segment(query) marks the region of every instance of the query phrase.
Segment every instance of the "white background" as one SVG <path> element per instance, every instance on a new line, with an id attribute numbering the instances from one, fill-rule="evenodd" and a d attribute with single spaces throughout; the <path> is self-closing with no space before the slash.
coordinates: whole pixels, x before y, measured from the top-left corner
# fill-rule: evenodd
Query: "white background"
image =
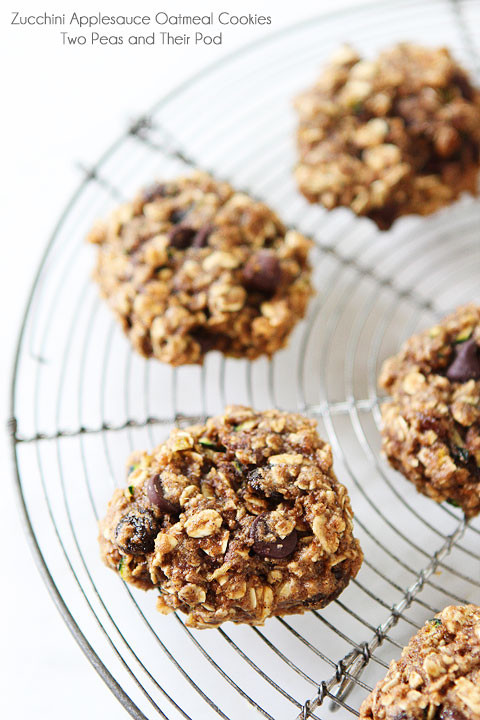
<path id="1" fill-rule="evenodd" d="M 75 163 L 91 164 L 132 120 L 188 75 L 239 46 L 309 16 L 332 9 L 332 3 L 322 0 L 298 0 L 294 3 L 263 0 L 252 2 L 228 0 L 155 4 L 148 2 L 70 2 L 44 4 L 25 0 L 21 3 L 3 2 L 0 45 L 2 54 L 2 186 L 2 259 L 1 266 L 2 348 L 0 359 L 2 425 L 8 418 L 8 391 L 16 337 L 34 272 L 56 219 L 81 178 Z M 1 525 L 3 573 L 0 600 L 3 669 L 0 673 L 0 713 L 2 717 L 60 719 L 126 717 L 125 712 L 87 662 L 54 607 L 36 569 L 21 527 L 12 490 L 10 455 L 5 433 L 1 433 L 3 495 Z M 243 14 L 250 12 L 272 16 L 272 25 L 225 30 L 223 47 L 61 47 L 59 28 L 10 26 L 12 9 L 27 14 L 43 12 L 58 13 L 76 10 L 82 14 L 153 14 L 160 10 L 196 14 L 222 10 Z M 354 3 L 337 0 L 333 9 Z"/>

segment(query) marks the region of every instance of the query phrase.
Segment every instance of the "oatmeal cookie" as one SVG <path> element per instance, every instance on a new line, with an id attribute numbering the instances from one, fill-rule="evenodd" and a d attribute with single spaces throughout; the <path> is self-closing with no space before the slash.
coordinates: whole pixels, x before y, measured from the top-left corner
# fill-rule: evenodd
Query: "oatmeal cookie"
<path id="1" fill-rule="evenodd" d="M 146 357 L 153 356 L 172 365 L 201 363 L 206 352 L 215 349 L 229 356 L 254 359 L 261 355 L 270 356 L 286 344 L 291 330 L 304 314 L 311 293 L 310 268 L 307 257 L 311 242 L 296 231 L 286 229 L 274 212 L 264 205 L 201 172 L 189 176 L 153 185 L 132 201 L 117 208 L 107 221 L 98 223 L 89 236 L 89 241 L 98 245 L 98 257 L 94 278 L 136 350 Z"/>
<path id="2" fill-rule="evenodd" d="M 409 44 L 400 44 L 381 53 L 374 61 L 362 59 L 350 46 L 345 46 L 335 53 L 314 87 L 299 96 L 295 103 L 299 116 L 298 144 L 299 161 L 295 174 L 300 190 L 310 202 L 320 202 L 328 209 L 345 205 L 358 215 L 371 217 L 382 230 L 388 229 L 399 216 L 410 214 L 427 215 L 452 202 L 464 191 L 477 195 L 480 146 L 480 91 L 473 87 L 466 72 L 454 61 L 447 48 L 429 49 Z"/>
<path id="3" fill-rule="evenodd" d="M 409 339 L 398 354 L 384 362 L 378 384 L 392 395 L 392 400 L 382 406 L 382 421 L 383 449 L 391 464 L 415 484 L 418 490 L 439 502 L 446 501 L 461 507 L 468 517 L 480 513 L 480 306 L 472 304 L 460 308 L 437 325 Z"/>
<path id="4" fill-rule="evenodd" d="M 480 720 L 480 608 L 474 605 L 461 606 L 449 606 L 426 623 L 403 650 L 399 660 L 392 662 L 385 678 L 381 680 L 360 708 L 360 720 Z"/>
<path id="5" fill-rule="evenodd" d="M 127 489 L 116 489 L 100 528 L 101 555 L 108 566 L 119 571 L 123 579 L 145 589 L 156 587 L 160 593 L 156 607 L 165 614 L 177 609 L 188 614 L 187 625 L 199 628 L 215 627 L 226 621 L 261 625 L 270 616 L 300 613 L 312 608 L 322 608 L 337 597 L 359 570 L 363 556 L 359 543 L 353 536 L 352 513 L 346 488 L 337 481 L 332 468 L 331 448 L 318 437 L 314 421 L 295 414 L 277 411 L 256 412 L 244 406 L 227 407 L 225 414 L 184 430 L 174 429 L 167 441 L 150 453 L 136 454 L 129 469 Z"/>

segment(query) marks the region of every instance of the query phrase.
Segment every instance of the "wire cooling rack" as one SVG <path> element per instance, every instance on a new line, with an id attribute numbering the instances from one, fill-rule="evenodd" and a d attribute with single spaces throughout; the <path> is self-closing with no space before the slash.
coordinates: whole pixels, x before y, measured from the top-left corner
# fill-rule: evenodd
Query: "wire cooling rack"
<path id="1" fill-rule="evenodd" d="M 405 338 L 460 303 L 479 298 L 480 256 L 480 204 L 469 198 L 427 219 L 402 218 L 390 233 L 382 234 L 367 220 L 355 218 L 344 209 L 329 213 L 307 204 L 294 188 L 290 171 L 294 162 L 292 96 L 313 81 L 323 60 L 343 40 L 351 41 L 366 55 L 402 39 L 446 46 L 478 77 L 476 28 L 480 26 L 480 2 L 386 2 L 316 19 L 267 38 L 208 69 L 158 103 L 84 173 L 83 181 L 60 219 L 39 270 L 21 330 L 12 389 L 11 431 L 17 484 L 26 527 L 42 574 L 62 615 L 92 664 L 134 718 L 202 719 L 255 717 L 282 720 L 355 716 L 364 697 L 417 628 L 446 604 L 476 601 L 480 598 L 479 521 L 467 525 L 455 508 L 439 506 L 416 493 L 413 487 L 386 465 L 379 452 L 379 405 L 376 380 L 380 364 Z M 270 620 L 260 628 L 227 625 L 218 630 L 195 631 L 185 627 L 181 616 L 161 617 L 154 609 L 156 595 L 133 590 L 99 563 L 96 525 L 116 484 L 123 484 L 125 457 L 134 448 L 150 448 L 165 438 L 172 426 L 219 411 L 232 402 L 302 411 L 318 420 L 320 434 L 332 444 L 337 475 L 348 486 L 356 516 L 356 531 L 366 555 L 361 572 L 339 599 L 321 612 Z M 267 201 L 289 222 L 314 238 L 315 296 L 305 321 L 298 326 L 288 348 L 269 361 L 243 362 L 209 354 L 204 367 L 173 368 L 135 356 L 88 278 L 94 259 L 83 238 L 93 221 L 155 177 L 168 177 L 193 165 L 202 167 Z"/>

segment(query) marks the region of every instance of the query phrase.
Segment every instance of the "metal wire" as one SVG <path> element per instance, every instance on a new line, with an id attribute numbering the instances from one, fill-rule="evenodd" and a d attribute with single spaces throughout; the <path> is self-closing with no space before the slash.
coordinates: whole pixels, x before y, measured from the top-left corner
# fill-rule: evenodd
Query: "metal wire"
<path id="1" fill-rule="evenodd" d="M 423 621 L 449 603 L 477 601 L 480 585 L 479 522 L 466 523 L 455 509 L 434 505 L 388 468 L 379 453 L 380 398 L 376 384 L 380 363 L 410 334 L 461 302 L 478 298 L 480 206 L 470 199 L 427 219 L 402 219 L 389 234 L 377 233 L 368 221 L 355 219 L 344 209 L 330 213 L 307 205 L 296 192 L 291 180 L 293 120 L 289 107 L 291 97 L 311 80 L 332 48 L 345 39 L 370 52 L 402 39 L 422 40 L 428 22 L 429 42 L 448 45 L 470 70 L 479 74 L 478 46 L 469 29 L 480 21 L 479 1 L 432 0 L 420 4 L 407 0 L 395 3 L 377 3 L 305 23 L 272 36 L 202 72 L 141 116 L 93 167 L 79 166 L 84 180 L 61 217 L 40 266 L 21 328 L 12 387 L 11 433 L 16 484 L 26 529 L 41 572 L 59 609 L 84 652 L 126 709 L 136 718 L 241 718 L 247 713 L 272 720 L 334 717 L 335 709 L 356 717 L 361 701 Z M 129 450 L 156 445 L 175 424 L 182 426 L 221 410 L 229 401 L 301 411 L 317 419 L 320 432 L 332 445 L 337 473 L 349 490 L 366 559 L 359 575 L 337 601 L 321 612 L 270 620 L 261 629 L 236 626 L 200 633 L 186 627 L 180 616 L 158 617 L 151 596 L 133 590 L 100 566 L 96 547 L 96 526 L 114 486 L 122 483 L 122 466 Z M 287 350 L 250 364 L 210 354 L 203 368 L 172 368 L 136 357 L 87 279 L 93 256 L 82 240 L 93 220 L 157 175 L 164 177 L 199 165 L 277 208 L 287 222 L 313 237 L 317 295 Z"/>

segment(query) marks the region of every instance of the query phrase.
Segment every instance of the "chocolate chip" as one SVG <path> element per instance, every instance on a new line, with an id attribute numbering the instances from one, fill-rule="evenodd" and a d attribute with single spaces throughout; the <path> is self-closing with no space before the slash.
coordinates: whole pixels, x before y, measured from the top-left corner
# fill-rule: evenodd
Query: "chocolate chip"
<path id="1" fill-rule="evenodd" d="M 169 245 L 177 249 L 185 249 L 191 246 L 193 240 L 196 234 L 196 230 L 186 225 L 177 225 L 169 231 Z"/>
<path id="2" fill-rule="evenodd" d="M 155 538 L 158 531 L 158 522 L 151 512 L 147 511 L 132 511 L 121 518 L 115 530 L 115 541 L 121 552 L 128 554 L 137 555 L 147 553 L 153 550 Z"/>
<path id="3" fill-rule="evenodd" d="M 196 234 L 192 244 L 193 247 L 201 248 L 207 246 L 209 236 L 213 232 L 214 228 L 212 225 L 208 224 L 200 228 Z"/>
<path id="4" fill-rule="evenodd" d="M 331 568 L 333 574 L 336 580 L 340 581 L 344 579 L 347 575 L 348 569 L 348 562 L 344 561 L 338 563 Z"/>
<path id="5" fill-rule="evenodd" d="M 293 553 L 297 545 L 297 532 L 295 529 L 283 539 L 278 536 L 273 529 L 270 528 L 268 523 L 269 513 L 263 513 L 255 518 L 251 524 L 249 533 L 253 540 L 253 551 L 258 555 L 265 558 L 280 559 L 287 557 Z"/>
<path id="6" fill-rule="evenodd" d="M 415 413 L 417 415 L 419 428 L 421 432 L 426 432 L 430 430 L 434 431 L 442 442 L 448 442 L 448 428 L 446 425 L 445 418 L 442 416 L 428 415 L 422 412 Z"/>
<path id="7" fill-rule="evenodd" d="M 144 336 L 139 338 L 139 342 L 143 353 L 146 357 L 150 356 L 153 352 L 153 347 L 150 335 L 146 333 Z"/>
<path id="8" fill-rule="evenodd" d="M 164 497 L 164 491 L 160 475 L 157 474 L 148 478 L 145 484 L 145 491 L 150 502 L 163 512 L 169 514 L 175 514 L 179 512 L 179 507 Z"/>
<path id="9" fill-rule="evenodd" d="M 393 204 L 386 204 L 379 210 L 375 209 L 367 215 L 378 225 L 379 229 L 383 230 L 387 230 L 391 227 L 397 216 L 398 210 L 397 205 Z"/>
<path id="10" fill-rule="evenodd" d="M 281 281 L 282 273 L 279 261 L 273 252 L 268 250 L 260 250 L 251 257 L 247 262 L 243 270 L 243 276 L 244 282 L 247 288 L 267 294 L 273 294 Z"/>
<path id="11" fill-rule="evenodd" d="M 449 380 L 462 383 L 472 379 L 480 379 L 480 349 L 474 339 L 470 339 L 456 346 L 454 350 L 454 358 L 448 369 L 446 374 Z"/>
<path id="12" fill-rule="evenodd" d="M 200 346 L 202 354 L 206 353 L 214 349 L 222 350 L 226 340 L 225 336 L 219 333 L 210 332 L 201 326 L 191 331 L 191 336 Z"/>

